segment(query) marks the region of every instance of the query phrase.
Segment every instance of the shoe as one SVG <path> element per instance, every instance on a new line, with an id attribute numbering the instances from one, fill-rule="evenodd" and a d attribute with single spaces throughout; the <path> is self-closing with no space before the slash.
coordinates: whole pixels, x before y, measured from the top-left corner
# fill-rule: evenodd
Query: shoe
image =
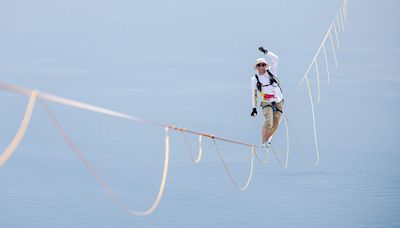
<path id="1" fill-rule="evenodd" d="M 263 149 L 269 149 L 271 144 L 271 143 L 267 141 L 267 142 L 261 144 L 260 147 Z"/>

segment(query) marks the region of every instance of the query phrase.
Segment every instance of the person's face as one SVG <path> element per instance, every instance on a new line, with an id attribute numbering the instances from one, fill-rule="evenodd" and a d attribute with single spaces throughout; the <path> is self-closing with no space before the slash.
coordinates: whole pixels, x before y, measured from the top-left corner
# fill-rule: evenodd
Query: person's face
<path id="1" fill-rule="evenodd" d="M 265 73 L 266 69 L 268 66 L 267 64 L 263 63 L 258 63 L 256 66 L 259 73 Z"/>

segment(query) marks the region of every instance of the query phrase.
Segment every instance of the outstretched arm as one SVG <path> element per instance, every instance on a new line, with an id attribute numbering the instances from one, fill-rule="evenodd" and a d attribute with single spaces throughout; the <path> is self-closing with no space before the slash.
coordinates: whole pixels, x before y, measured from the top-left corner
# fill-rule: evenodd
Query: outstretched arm
<path id="1" fill-rule="evenodd" d="M 271 66 L 269 68 L 270 72 L 274 74 L 275 75 L 277 74 L 278 62 L 279 57 L 275 54 L 267 50 L 262 47 L 259 47 L 259 51 L 263 52 L 271 61 Z"/>
<path id="2" fill-rule="evenodd" d="M 269 69 L 271 73 L 274 73 L 272 74 L 277 75 L 278 62 L 279 58 L 277 55 L 269 51 L 268 51 L 266 55 L 267 55 L 267 56 L 271 61 L 271 65 Z"/>

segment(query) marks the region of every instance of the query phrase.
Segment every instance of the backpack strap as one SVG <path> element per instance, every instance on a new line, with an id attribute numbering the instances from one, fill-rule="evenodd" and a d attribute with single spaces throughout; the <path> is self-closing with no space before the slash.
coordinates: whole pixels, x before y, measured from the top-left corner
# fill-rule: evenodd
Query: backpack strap
<path id="1" fill-rule="evenodd" d="M 268 70 L 270 69 L 267 69 L 267 72 L 270 77 L 271 84 L 275 82 L 276 83 L 279 85 L 280 83 L 277 77 Z"/>
<path id="2" fill-rule="evenodd" d="M 280 88 L 280 83 L 277 77 L 268 70 L 270 69 L 267 69 L 267 73 L 269 74 L 270 78 L 270 83 L 273 84 L 275 82 L 278 86 L 280 89 L 282 93 L 283 91 L 281 87 Z"/>
<path id="3" fill-rule="evenodd" d="M 262 89 L 262 85 L 260 81 L 259 82 L 259 78 L 257 74 L 255 74 L 255 77 L 257 81 L 257 85 L 256 83 L 257 88 L 261 94 Z"/>
<path id="4" fill-rule="evenodd" d="M 277 77 L 268 70 L 270 69 L 267 69 L 267 72 L 269 76 L 270 82 L 270 84 L 266 85 L 262 85 L 257 74 L 255 74 L 255 77 L 257 81 L 257 84 L 256 85 L 259 92 L 261 93 L 262 89 L 263 86 L 267 86 L 271 85 L 275 82 L 277 84 L 281 91 L 282 92 L 283 92 L 281 87 L 280 87 L 280 83 Z"/>

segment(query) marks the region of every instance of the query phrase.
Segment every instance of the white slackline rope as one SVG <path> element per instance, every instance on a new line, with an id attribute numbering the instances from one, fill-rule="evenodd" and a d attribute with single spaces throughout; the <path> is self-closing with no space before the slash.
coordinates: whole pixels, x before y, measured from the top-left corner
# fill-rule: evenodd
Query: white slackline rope
<path id="1" fill-rule="evenodd" d="M 318 64 L 316 60 L 316 58 L 314 62 L 314 63 L 316 71 L 317 79 L 317 101 L 318 105 L 320 101 L 320 79 L 319 75 Z"/>
<path id="2" fill-rule="evenodd" d="M 202 157 L 202 135 L 199 135 L 198 144 L 198 155 L 196 159 L 194 158 L 193 154 L 194 154 L 192 150 L 189 142 L 184 131 L 182 131 L 182 134 L 183 136 L 188 149 L 192 162 L 195 164 L 199 163 Z"/>
<path id="3" fill-rule="evenodd" d="M 275 148 L 271 146 L 271 149 L 280 166 L 282 169 L 285 169 L 285 165 L 282 163 L 280 157 L 279 159 L 278 153 L 275 149 Z"/>
<path id="4" fill-rule="evenodd" d="M 281 126 L 281 123 L 283 119 L 285 123 L 286 142 L 286 153 L 285 164 L 283 165 L 280 160 L 278 156 L 275 148 L 271 145 L 272 150 L 274 153 L 277 159 L 280 164 L 280 165 L 283 169 L 287 169 L 289 157 L 290 143 L 289 137 L 288 122 L 285 114 L 282 114 L 279 121 L 279 126 Z M 273 137 L 272 135 L 271 140 Z M 257 159 L 259 160 L 258 157 Z"/>
<path id="5" fill-rule="evenodd" d="M 289 137 L 288 122 L 286 116 L 284 116 L 285 123 L 286 137 L 287 141 L 286 139 L 286 159 L 284 167 L 284 169 L 287 169 L 288 165 L 289 155 L 290 144 L 289 141 Z"/>
<path id="6" fill-rule="evenodd" d="M 13 153 L 20 143 L 23 138 L 28 127 L 30 122 L 31 118 L 35 105 L 36 100 L 38 93 L 37 91 L 32 91 L 29 96 L 29 99 L 27 107 L 22 121 L 18 130 L 16 134 L 8 146 L 3 152 L 0 156 L 0 167 L 4 165 Z"/>
<path id="7" fill-rule="evenodd" d="M 323 46 L 323 50 L 324 54 L 326 67 L 327 75 L 327 81 L 329 85 L 330 82 L 330 73 L 329 68 L 328 59 L 326 51 L 325 44 Z"/>
<path id="8" fill-rule="evenodd" d="M 338 63 L 336 55 L 335 47 L 332 36 L 330 33 L 330 39 L 332 47 L 333 54 L 335 62 L 336 69 L 338 67 Z M 338 44 L 337 42 L 337 46 L 338 48 Z"/>
<path id="9" fill-rule="evenodd" d="M 198 158 L 192 162 L 197 163 L 201 160 L 202 152 L 202 137 L 205 136 L 213 139 L 214 144 L 218 152 L 226 170 L 235 185 L 241 190 L 246 190 L 251 182 L 254 168 L 254 162 L 255 146 L 248 144 L 235 141 L 214 136 L 209 134 L 194 132 L 189 130 L 168 125 L 164 125 L 156 122 L 138 118 L 130 115 L 84 103 L 60 97 L 50 94 L 42 93 L 35 90 L 28 89 L 0 82 L 0 89 L 6 90 L 22 94 L 30 97 L 29 103 L 20 128 L 16 135 L 10 144 L 0 157 L 1 165 L 3 165 L 15 150 L 21 141 L 27 129 L 33 111 L 36 98 L 40 99 L 43 108 L 46 112 L 50 120 L 68 145 L 75 153 L 81 162 L 85 167 L 95 178 L 100 185 L 104 190 L 120 208 L 132 215 L 139 216 L 146 216 L 152 213 L 158 207 L 164 191 L 168 172 L 169 154 L 169 141 L 168 130 L 170 129 L 199 135 L 199 151 Z M 64 129 L 61 124 L 50 110 L 45 101 L 49 101 L 86 110 L 111 116 L 159 126 L 164 127 L 166 132 L 165 141 L 165 154 L 164 169 L 160 186 L 157 196 L 153 203 L 147 210 L 141 211 L 131 210 L 118 196 L 107 183 L 96 171 L 90 163 L 84 156 L 80 149 Z M 226 163 L 217 145 L 216 140 L 221 140 L 226 142 L 240 144 L 252 148 L 250 174 L 245 185 L 241 187 L 237 183 Z"/>
<path id="10" fill-rule="evenodd" d="M 56 103 L 81 109 L 89 111 L 103 114 L 119 118 L 126 119 L 139 122 L 144 122 L 157 125 L 161 125 L 156 123 L 146 120 L 135 117 L 131 115 L 126 114 L 108 109 L 103 108 L 89 104 L 61 97 L 51 94 L 40 92 L 36 92 L 39 99 L 50 101 Z M 0 89 L 2 89 L 13 92 L 21 94 L 26 96 L 30 96 L 30 94 L 35 90 L 20 87 L 13 85 L 5 83 L 0 82 Z"/>
<path id="11" fill-rule="evenodd" d="M 257 149 L 256 151 L 254 147 L 253 147 L 255 151 L 255 156 L 258 161 L 262 164 L 267 164 L 269 155 L 269 150 L 263 150 L 265 153 L 264 157 L 266 158 L 262 159 L 258 156 Z"/>
<path id="12" fill-rule="evenodd" d="M 240 186 L 234 177 L 227 164 L 221 152 L 220 151 L 215 139 L 213 139 L 214 145 L 217 152 L 223 164 L 225 169 L 234 185 L 240 190 L 243 191 L 247 189 L 251 181 L 253 175 L 254 163 L 254 151 L 255 151 L 254 147 L 250 147 L 252 148 L 251 153 L 251 160 L 250 171 L 246 184 L 245 184 L 242 186 Z"/>
<path id="13" fill-rule="evenodd" d="M 164 165 L 162 177 L 158 193 L 155 199 L 150 207 L 146 210 L 142 211 L 138 211 L 130 209 L 129 208 L 112 189 L 108 184 L 96 171 L 89 161 L 85 158 L 83 154 L 77 145 L 67 133 L 55 116 L 43 100 L 41 103 L 49 118 L 55 127 L 60 133 L 63 138 L 68 145 L 75 153 L 79 159 L 85 167 L 95 178 L 100 185 L 119 207 L 128 213 L 132 215 L 139 216 L 146 216 L 152 214 L 158 206 L 161 200 L 162 196 L 164 192 L 166 181 L 168 173 L 169 155 L 169 137 L 168 132 L 169 128 L 165 126 L 165 152 Z"/>
<path id="14" fill-rule="evenodd" d="M 342 8 L 340 8 L 339 13 L 340 17 L 339 15 L 340 19 L 340 20 L 342 27 L 342 32 L 344 32 L 344 17 L 342 12 Z"/>
<path id="15" fill-rule="evenodd" d="M 305 151 L 304 147 L 301 140 L 299 138 L 297 134 L 292 126 L 289 122 L 290 122 L 287 116 L 285 116 L 285 118 L 288 123 L 288 125 L 294 136 L 294 138 L 298 144 L 299 149 L 303 157 L 306 164 L 314 166 L 314 163 L 312 162 L 310 162 L 310 160 L 307 155 Z"/>
<path id="16" fill-rule="evenodd" d="M 339 35 L 336 24 L 335 22 L 331 23 L 333 24 L 335 34 L 336 42 L 336 48 L 339 48 Z M 334 46 L 332 41 L 333 51 L 335 51 Z"/>
<path id="17" fill-rule="evenodd" d="M 314 164 L 318 165 L 320 157 L 320 153 L 319 153 L 316 121 L 316 116 L 315 112 L 313 96 L 312 96 L 310 84 L 308 76 L 311 69 L 314 66 L 316 70 L 317 78 L 317 104 L 319 104 L 320 98 L 320 80 L 318 67 L 318 63 L 317 59 L 321 52 L 321 48 L 324 53 L 325 63 L 327 71 L 328 83 L 330 80 L 329 67 L 328 62 L 328 58 L 325 47 L 328 37 L 330 38 L 332 49 L 336 67 L 338 67 L 338 64 L 335 49 L 339 47 L 339 40 L 338 36 L 337 27 L 339 28 L 339 32 L 344 31 L 344 24 L 347 20 L 346 18 L 347 14 L 343 13 L 345 7 L 347 13 L 347 6 L 348 2 L 347 0 L 343 0 L 336 16 L 336 21 L 334 20 L 331 24 L 321 43 L 321 44 L 316 53 L 312 59 L 302 79 L 292 95 L 293 99 L 289 99 L 290 102 L 294 101 L 298 92 L 305 82 L 306 82 L 307 89 L 309 96 L 311 108 L 313 129 L 314 140 L 316 155 L 317 158 Z M 337 45 L 335 46 L 332 37 L 333 29 L 336 36 Z M 286 114 L 290 106 L 290 105 L 287 105 L 285 109 Z"/>
<path id="18" fill-rule="evenodd" d="M 308 90 L 310 101 L 312 116 L 313 128 L 314 134 L 315 150 L 316 148 L 317 159 L 315 163 L 315 165 L 318 165 L 319 161 L 319 154 L 318 139 L 317 135 L 316 126 L 315 113 L 313 100 L 311 92 L 310 85 L 308 78 L 307 76 L 306 78 L 306 82 Z"/>

